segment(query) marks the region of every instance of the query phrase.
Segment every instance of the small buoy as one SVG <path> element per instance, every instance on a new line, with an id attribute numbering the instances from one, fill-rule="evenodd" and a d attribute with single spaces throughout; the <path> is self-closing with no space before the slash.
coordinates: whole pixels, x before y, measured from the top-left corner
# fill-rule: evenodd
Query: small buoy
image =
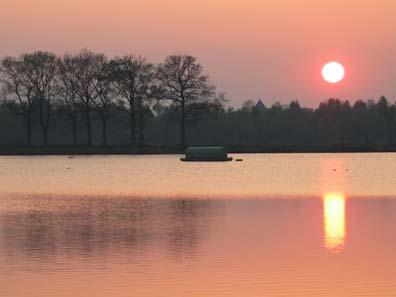
<path id="1" fill-rule="evenodd" d="M 235 159 L 236 162 L 240 162 L 244 160 L 242 159 Z"/>

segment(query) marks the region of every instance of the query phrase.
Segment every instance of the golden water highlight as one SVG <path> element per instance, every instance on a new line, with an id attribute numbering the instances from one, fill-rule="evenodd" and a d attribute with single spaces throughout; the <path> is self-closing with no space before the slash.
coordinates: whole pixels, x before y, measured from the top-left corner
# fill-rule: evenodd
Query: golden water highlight
<path id="1" fill-rule="evenodd" d="M 345 202 L 346 200 L 344 194 L 340 193 L 326 193 L 323 197 L 324 224 L 324 245 L 326 249 L 332 252 L 339 253 L 344 249 L 346 231 L 345 233 Z"/>

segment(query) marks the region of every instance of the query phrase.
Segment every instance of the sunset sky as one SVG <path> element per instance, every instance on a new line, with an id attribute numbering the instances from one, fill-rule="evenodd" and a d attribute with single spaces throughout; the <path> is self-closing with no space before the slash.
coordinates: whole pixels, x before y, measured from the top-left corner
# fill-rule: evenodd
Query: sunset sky
<path id="1" fill-rule="evenodd" d="M 188 53 L 197 57 L 220 90 L 225 91 L 233 106 L 238 106 L 245 100 L 262 98 L 267 105 L 277 101 L 284 103 L 297 99 L 305 105 L 314 106 L 328 97 L 338 97 L 351 100 L 377 98 L 383 94 L 393 102 L 396 96 L 396 2 L 392 0 L 322 0 L 139 0 L 34 0 L 2 0 L 0 4 L 0 55 L 15 55 L 32 50 L 50 50 L 59 54 L 69 51 L 75 52 L 85 47 L 111 55 L 130 53 L 142 54 L 154 62 L 159 62 L 170 53 Z M 335 85 L 324 82 L 320 74 L 322 65 L 334 59 L 346 67 L 346 78 L 340 83 Z"/>

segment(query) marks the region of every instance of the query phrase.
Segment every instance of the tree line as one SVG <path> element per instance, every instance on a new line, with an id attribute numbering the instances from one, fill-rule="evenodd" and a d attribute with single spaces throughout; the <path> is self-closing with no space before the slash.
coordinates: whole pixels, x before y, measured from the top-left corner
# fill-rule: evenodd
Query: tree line
<path id="1" fill-rule="evenodd" d="M 297 100 L 287 104 L 275 103 L 268 107 L 262 102 L 245 101 L 241 108 L 236 109 L 226 106 L 225 94 L 219 92 L 196 59 L 188 55 L 171 55 L 159 64 L 150 63 L 144 57 L 132 55 L 108 58 L 104 54 L 85 50 L 78 53 L 60 56 L 47 52 L 37 52 L 24 54 L 18 57 L 5 57 L 1 60 L 0 73 L 2 100 L 0 107 L 0 144 L 5 145 L 87 145 L 95 144 L 126 145 L 234 145 L 299 144 L 304 145 L 319 144 L 323 145 L 338 144 L 396 144 L 396 105 L 383 96 L 376 100 L 358 100 L 352 104 L 348 100 L 330 99 L 319 104 L 317 108 L 302 107 Z"/>
<path id="2" fill-rule="evenodd" d="M 3 105 L 16 114 L 22 116 L 26 132 L 26 145 L 32 145 L 32 120 L 34 112 L 38 114 L 38 120 L 42 133 L 43 144 L 48 145 L 48 133 L 55 111 L 70 120 L 73 137 L 73 144 L 77 145 L 77 121 L 82 121 L 85 125 L 88 145 L 92 145 L 92 118 L 94 113 L 101 122 L 102 138 L 102 144 L 107 145 L 107 130 L 109 120 L 115 110 L 121 110 L 129 115 L 130 144 L 143 143 L 144 139 L 144 119 L 145 113 L 150 112 L 159 102 L 179 111 L 180 144 L 185 146 L 186 125 L 189 115 L 201 111 L 207 110 L 220 103 L 216 96 L 216 88 L 210 81 L 208 76 L 203 73 L 203 68 L 194 57 L 186 55 L 172 55 L 166 58 L 164 62 L 157 65 L 150 63 L 143 57 L 130 55 L 108 59 L 104 54 L 85 50 L 77 54 L 66 54 L 60 58 L 49 52 L 41 52 L 27 53 L 17 57 L 6 57 L 1 60 L 0 76 L 3 88 L 4 100 Z"/>

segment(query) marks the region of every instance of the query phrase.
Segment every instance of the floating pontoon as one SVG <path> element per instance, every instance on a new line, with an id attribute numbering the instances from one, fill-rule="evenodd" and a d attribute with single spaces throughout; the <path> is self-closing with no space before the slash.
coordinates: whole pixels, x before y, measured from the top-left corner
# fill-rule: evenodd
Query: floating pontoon
<path id="1" fill-rule="evenodd" d="M 226 161 L 230 161 L 233 159 L 230 157 L 228 157 L 227 150 L 223 147 L 190 147 L 186 149 L 185 154 L 185 158 L 181 158 L 181 161 L 194 162 L 201 162 L 210 161 L 215 162 Z"/>

